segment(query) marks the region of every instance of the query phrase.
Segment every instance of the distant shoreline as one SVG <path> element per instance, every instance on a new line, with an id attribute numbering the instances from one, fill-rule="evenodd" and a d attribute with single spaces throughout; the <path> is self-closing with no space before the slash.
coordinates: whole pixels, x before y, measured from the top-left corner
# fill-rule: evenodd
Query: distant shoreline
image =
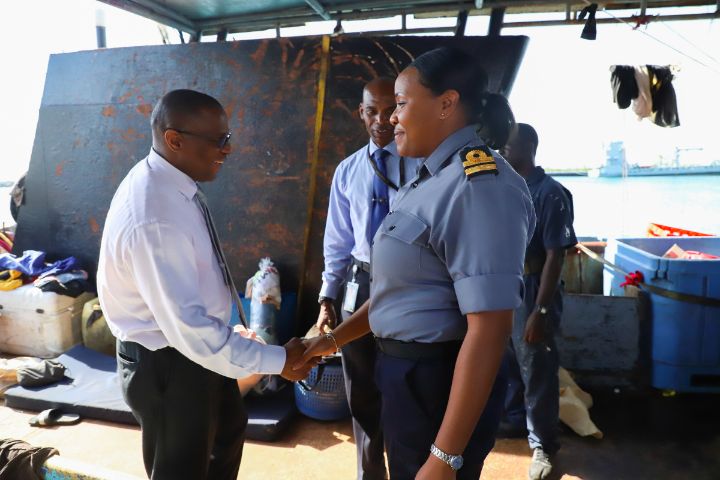
<path id="1" fill-rule="evenodd" d="M 720 175 L 720 170 L 698 170 L 694 171 L 683 170 L 679 170 L 655 168 L 644 171 L 640 170 L 630 172 L 624 175 L 598 175 L 597 169 L 595 172 L 583 169 L 573 170 L 546 170 L 546 174 L 556 177 L 586 177 L 596 179 L 614 179 L 637 178 L 662 177 L 679 177 L 716 176 Z"/>
<path id="2" fill-rule="evenodd" d="M 562 176 L 583 177 L 587 177 L 589 172 L 582 170 L 549 170 L 545 172 L 551 176 Z"/>

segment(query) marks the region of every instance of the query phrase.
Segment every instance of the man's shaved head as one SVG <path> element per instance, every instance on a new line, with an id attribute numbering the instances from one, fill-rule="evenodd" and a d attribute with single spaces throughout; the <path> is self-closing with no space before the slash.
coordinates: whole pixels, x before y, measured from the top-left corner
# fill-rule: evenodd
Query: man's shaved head
<path id="1" fill-rule="evenodd" d="M 538 135 L 536 131 L 531 125 L 524 123 L 517 123 L 516 130 L 516 134 L 518 139 L 522 141 L 527 142 L 532 148 L 533 154 L 536 153 L 539 142 Z"/>
<path id="2" fill-rule="evenodd" d="M 159 134 L 158 139 L 169 128 L 184 129 L 189 121 L 198 115 L 204 110 L 216 110 L 223 111 L 222 105 L 214 98 L 206 94 L 192 90 L 186 89 L 177 89 L 169 92 L 161 98 L 153 110 L 151 117 L 151 124 L 154 136 Z"/>
<path id="3" fill-rule="evenodd" d="M 367 94 L 371 94 L 375 96 L 392 96 L 394 99 L 394 86 L 395 80 L 391 78 L 387 77 L 379 77 L 372 80 L 366 84 L 363 90 L 363 97 Z"/>
<path id="4" fill-rule="evenodd" d="M 384 147 L 394 140 L 394 129 L 389 120 L 395 108 L 394 87 L 394 79 L 386 77 L 379 77 L 372 80 L 366 84 L 363 90 L 363 100 L 359 108 L 359 113 L 372 140 L 379 147 Z"/>
<path id="5" fill-rule="evenodd" d="M 530 125 L 525 123 L 517 123 L 506 144 L 500 151 L 501 155 L 505 158 L 518 173 L 525 177 L 530 174 L 535 165 L 535 156 L 539 142 L 538 135 L 534 128 Z"/>

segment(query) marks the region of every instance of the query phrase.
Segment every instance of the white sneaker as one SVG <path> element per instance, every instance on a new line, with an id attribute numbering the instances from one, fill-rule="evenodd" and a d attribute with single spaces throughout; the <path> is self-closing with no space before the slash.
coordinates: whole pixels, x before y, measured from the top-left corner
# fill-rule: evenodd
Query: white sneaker
<path id="1" fill-rule="evenodd" d="M 528 475 L 528 480 L 543 480 L 547 478 L 552 470 L 552 466 L 549 455 L 541 448 L 535 448 L 533 452 L 533 457 L 529 468 Z"/>

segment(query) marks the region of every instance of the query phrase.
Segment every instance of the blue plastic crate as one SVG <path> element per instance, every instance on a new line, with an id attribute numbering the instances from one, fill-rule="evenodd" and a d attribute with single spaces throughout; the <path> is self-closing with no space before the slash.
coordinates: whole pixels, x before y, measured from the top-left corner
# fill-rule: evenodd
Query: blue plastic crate
<path id="1" fill-rule="evenodd" d="M 720 307 L 694 304 L 651 293 L 651 385 L 657 388 L 696 392 L 720 392 Z M 646 283 L 671 291 L 716 299 L 720 299 L 720 260 L 683 260 L 662 258 L 663 254 L 675 244 L 686 250 L 695 250 L 720 256 L 720 237 L 640 238 L 618 239 L 609 242 L 605 255 L 608 260 L 627 272 L 641 271 Z M 623 276 L 606 266 L 604 272 L 604 290 L 606 295 L 624 295 L 624 290 L 620 285 L 624 280 Z"/>

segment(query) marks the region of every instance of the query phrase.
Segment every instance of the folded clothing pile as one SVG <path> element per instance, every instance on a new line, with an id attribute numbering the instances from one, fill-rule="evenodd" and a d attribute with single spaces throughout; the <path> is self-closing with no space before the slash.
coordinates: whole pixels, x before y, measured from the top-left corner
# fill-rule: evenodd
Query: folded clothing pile
<path id="1" fill-rule="evenodd" d="M 45 252 L 29 250 L 24 252 L 22 256 L 18 257 L 10 253 L 0 254 L 0 291 L 9 291 L 31 282 L 43 291 L 47 291 L 76 298 L 81 294 L 92 289 L 87 281 L 88 275 L 86 271 L 82 270 L 76 258 L 72 256 L 49 264 L 45 260 Z"/>

